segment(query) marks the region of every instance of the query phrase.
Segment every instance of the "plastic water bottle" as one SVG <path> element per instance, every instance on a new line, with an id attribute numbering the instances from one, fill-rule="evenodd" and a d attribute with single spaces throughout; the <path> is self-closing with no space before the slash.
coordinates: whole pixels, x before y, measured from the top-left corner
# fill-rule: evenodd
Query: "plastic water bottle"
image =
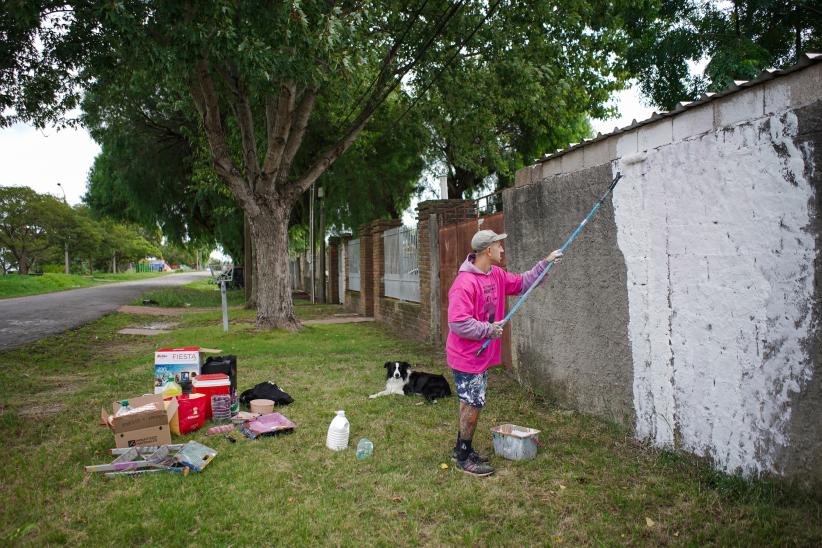
<path id="1" fill-rule="evenodd" d="M 372 455 L 373 451 L 373 443 L 367 438 L 361 438 L 358 443 L 357 446 L 356 458 L 359 460 L 364 460 L 368 458 Z"/>
<path id="2" fill-rule="evenodd" d="M 338 410 L 334 418 L 329 425 L 326 444 L 329 449 L 336 451 L 340 451 L 346 449 L 348 445 L 350 425 L 345 415 L 344 410 Z"/>
<path id="3" fill-rule="evenodd" d="M 131 409 L 128 400 L 120 400 L 120 408 L 116 412 L 114 416 L 117 417 L 125 415 L 130 413 Z"/>

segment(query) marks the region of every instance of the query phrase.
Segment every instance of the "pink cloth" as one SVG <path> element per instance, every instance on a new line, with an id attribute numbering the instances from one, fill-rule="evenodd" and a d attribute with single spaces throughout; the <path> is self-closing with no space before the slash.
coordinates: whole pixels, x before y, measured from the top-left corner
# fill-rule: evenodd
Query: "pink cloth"
<path id="1" fill-rule="evenodd" d="M 501 362 L 502 339 L 493 339 L 481 356 L 477 357 L 476 353 L 482 345 L 488 333 L 487 324 L 504 319 L 505 295 L 515 295 L 523 290 L 523 276 L 510 273 L 494 265 L 488 273 L 483 273 L 473 265 L 473 257 L 469 255 L 449 290 L 448 323 L 451 324 L 480 322 L 484 324 L 482 338 L 477 339 L 460 336 L 451 329 L 446 342 L 447 363 L 453 369 L 468 373 L 482 373 L 490 367 Z M 545 266 L 540 263 L 534 268 Z"/>

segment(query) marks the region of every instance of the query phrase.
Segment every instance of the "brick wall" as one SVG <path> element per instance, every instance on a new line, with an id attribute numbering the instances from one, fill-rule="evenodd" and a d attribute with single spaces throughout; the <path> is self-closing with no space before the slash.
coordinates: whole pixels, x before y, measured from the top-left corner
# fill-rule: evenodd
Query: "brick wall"
<path id="1" fill-rule="evenodd" d="M 398 219 L 372 221 L 359 227 L 358 232 L 360 243 L 360 292 L 345 290 L 345 310 L 372 317 L 377 321 L 393 327 L 407 336 L 438 345 L 443 343 L 440 336 L 439 316 L 440 312 L 438 255 L 439 243 L 438 228 L 476 217 L 475 203 L 470 200 L 431 200 L 418 204 L 418 265 L 420 272 L 420 303 L 409 302 L 384 296 L 384 247 L 383 232 L 402 225 Z M 335 238 L 329 240 L 329 272 L 335 272 L 340 249 L 351 237 Z M 329 295 L 333 300 L 339 297 L 339 284 L 336 275 L 329 274 Z M 350 268 L 348 254 L 345 255 L 345 275 L 347 281 Z"/>
<path id="2" fill-rule="evenodd" d="M 344 297 L 345 301 L 344 305 L 344 309 L 349 312 L 360 313 L 361 305 L 361 293 L 357 291 L 346 290 Z"/>
<path id="3" fill-rule="evenodd" d="M 422 308 L 425 308 L 421 304 L 388 297 L 380 297 L 378 300 L 377 313 L 380 322 L 391 327 L 397 332 L 407 337 L 422 341 L 428 341 L 427 324 L 423 324 L 420 314 Z"/>

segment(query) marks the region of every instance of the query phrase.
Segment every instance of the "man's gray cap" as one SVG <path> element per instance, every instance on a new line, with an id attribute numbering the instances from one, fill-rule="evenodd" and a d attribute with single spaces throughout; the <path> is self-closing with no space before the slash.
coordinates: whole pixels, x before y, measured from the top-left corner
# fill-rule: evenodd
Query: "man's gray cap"
<path id="1" fill-rule="evenodd" d="M 472 237 L 471 244 L 473 251 L 481 251 L 491 246 L 494 242 L 502 240 L 507 237 L 507 233 L 498 234 L 492 230 L 480 230 Z"/>

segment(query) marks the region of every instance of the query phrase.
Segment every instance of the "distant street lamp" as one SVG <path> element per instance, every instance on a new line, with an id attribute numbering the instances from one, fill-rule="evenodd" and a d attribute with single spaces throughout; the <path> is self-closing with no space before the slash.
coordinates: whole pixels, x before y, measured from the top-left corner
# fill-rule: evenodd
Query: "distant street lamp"
<path id="1" fill-rule="evenodd" d="M 64 240 L 64 250 L 65 270 L 65 274 L 68 275 L 70 274 L 69 259 L 68 244 L 67 240 Z M 66 194 L 62 184 L 58 181 L 57 185 L 61 190 L 63 194 L 64 203 L 67 204 Z"/>

